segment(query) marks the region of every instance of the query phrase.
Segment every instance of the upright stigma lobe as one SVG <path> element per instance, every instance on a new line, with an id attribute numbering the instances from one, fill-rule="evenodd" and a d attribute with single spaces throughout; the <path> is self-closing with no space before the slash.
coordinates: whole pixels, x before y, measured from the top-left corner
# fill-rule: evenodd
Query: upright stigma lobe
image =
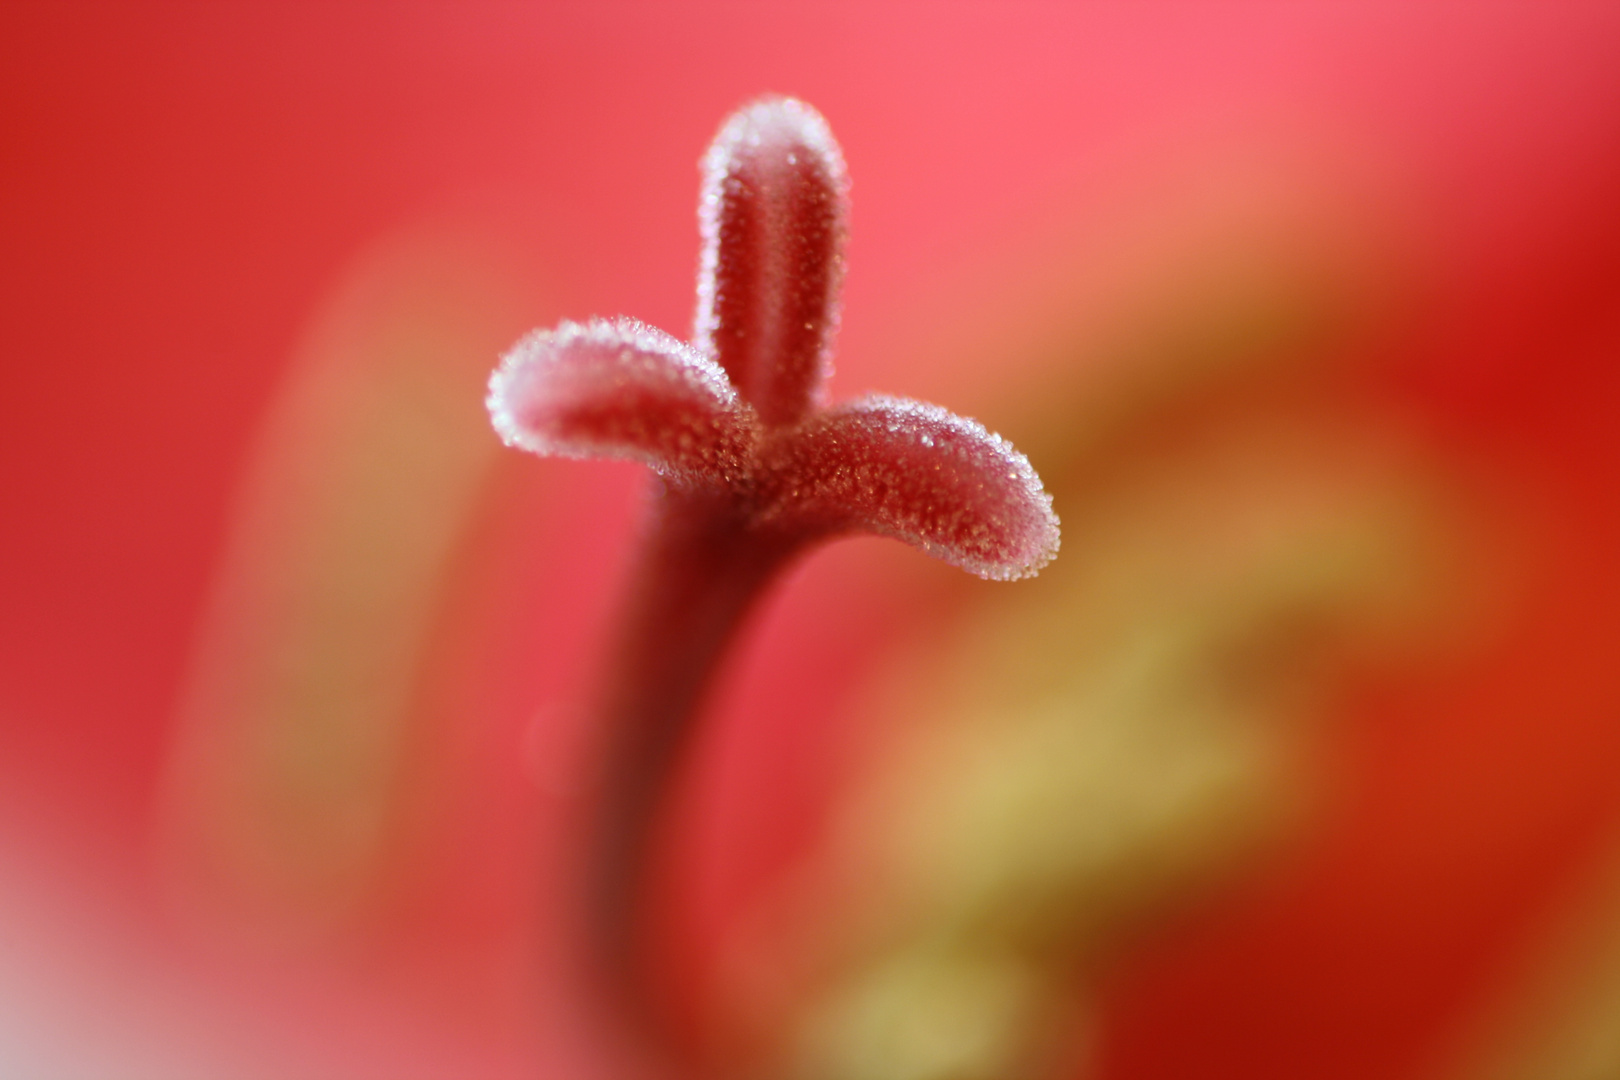
<path id="1" fill-rule="evenodd" d="M 822 117 L 806 104 L 789 98 L 765 98 L 739 111 L 727 120 L 705 157 L 700 213 L 702 241 L 695 343 L 698 350 L 718 361 L 767 427 L 784 426 L 800 421 L 818 401 L 829 370 L 837 321 L 847 217 L 847 179 L 842 156 Z"/>

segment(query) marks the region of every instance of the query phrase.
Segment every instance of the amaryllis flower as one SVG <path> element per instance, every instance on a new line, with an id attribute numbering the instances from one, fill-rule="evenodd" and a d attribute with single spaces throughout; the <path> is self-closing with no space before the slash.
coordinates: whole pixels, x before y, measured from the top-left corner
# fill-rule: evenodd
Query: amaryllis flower
<path id="1" fill-rule="evenodd" d="M 707 496 L 724 535 L 759 553 L 791 529 L 770 455 L 788 437 L 862 412 L 819 397 L 827 354 L 715 331 L 797 325 L 762 306 L 776 263 L 688 335 L 692 161 L 726 109 L 773 85 L 804 93 L 833 119 L 852 166 L 856 212 L 834 386 L 938 400 L 1014 437 L 1072 530 L 1063 553 L 1036 581 L 1000 587 L 882 542 L 770 551 L 778 588 L 686 740 L 674 799 L 640 790 L 659 809 L 655 868 L 619 889 L 658 917 L 633 951 L 708 1061 L 853 1063 L 898 1080 L 875 1046 L 937 1005 L 950 1038 L 922 1036 L 913 1061 L 984 1045 L 1014 987 L 1088 1042 L 1102 1078 L 1451 1076 L 1480 1031 L 1500 1033 L 1560 915 L 1588 875 L 1600 881 L 1620 818 L 1620 25 L 1612 5 L 0 5 L 7 110 L 0 325 L 0 1074 L 26 1076 L 614 1079 L 571 1025 L 577 989 L 563 962 L 598 733 L 629 639 L 598 655 L 644 477 L 640 465 L 540 461 L 504 450 L 482 405 L 490 367 L 530 327 L 627 312 L 685 338 L 724 383 L 704 376 L 676 415 L 747 421 L 729 433 L 727 473 L 658 466 L 665 525 Z M 1276 776 L 1310 797 L 1261 862 L 1211 840 L 1224 812 L 1268 808 L 1265 772 L 1222 773 L 1242 797 L 1165 799 L 1223 733 L 1320 737 L 1303 756 L 1327 767 Z M 1408 522 L 1385 492 L 1456 523 L 1436 570 L 1409 588 L 1360 570 Z M 1457 576 L 1477 585 L 1410 640 L 1329 635 Z M 811 535 L 920 528 L 842 490 L 794 519 Z M 1000 898 L 1070 918 L 1082 886 L 1111 905 L 1053 946 L 1058 922 L 999 918 Z M 1283 649 L 1198 650 L 1229 641 L 1221 617 L 1276 631 Z M 1321 702 L 1320 718 L 1224 708 L 1234 694 Z M 1301 683 L 1299 656 L 1351 661 L 1343 680 Z M 642 655 L 672 662 L 702 643 L 666 629 Z M 1178 847 L 1125 847 L 1190 821 L 1204 840 Z M 627 596 L 676 606 L 646 560 Z M 1088 1001 L 1040 988 L 1084 967 Z M 530 433 L 577 454 L 626 450 Z M 997 866 L 1084 870 L 992 879 Z M 798 418 L 771 413 L 765 399 L 804 403 Z"/>

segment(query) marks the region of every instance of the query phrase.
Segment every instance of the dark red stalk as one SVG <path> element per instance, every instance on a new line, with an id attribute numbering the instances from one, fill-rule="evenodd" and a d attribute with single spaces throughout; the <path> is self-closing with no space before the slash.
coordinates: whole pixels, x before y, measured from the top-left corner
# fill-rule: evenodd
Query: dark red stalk
<path id="1" fill-rule="evenodd" d="M 674 490 L 660 496 L 646 537 L 595 716 L 608 742 L 590 893 L 592 933 L 612 991 L 623 997 L 637 987 L 642 920 L 638 906 L 643 896 L 651 831 L 704 696 L 723 653 L 768 581 L 802 544 L 790 535 L 765 536 L 751 530 L 726 492 Z M 644 1003 L 627 1000 L 624 1004 L 641 1010 Z"/>
<path id="2" fill-rule="evenodd" d="M 1048 499 L 1024 457 L 976 423 L 920 402 L 874 396 L 822 409 L 838 314 L 847 190 L 842 157 L 819 115 L 799 101 L 766 98 L 730 117 L 707 154 L 700 217 L 704 241 L 694 347 L 630 319 L 571 324 L 529 335 L 507 355 L 491 380 L 489 404 L 495 427 L 507 442 L 546 455 L 622 457 L 645 461 L 664 477 L 597 709 L 609 747 L 589 895 L 601 972 L 625 1009 L 644 1010 L 638 961 L 649 837 L 713 672 L 752 604 L 785 561 L 815 542 L 841 533 L 868 532 L 898 537 L 981 576 L 1006 580 L 1033 574 L 1055 554 L 1059 530 Z"/>

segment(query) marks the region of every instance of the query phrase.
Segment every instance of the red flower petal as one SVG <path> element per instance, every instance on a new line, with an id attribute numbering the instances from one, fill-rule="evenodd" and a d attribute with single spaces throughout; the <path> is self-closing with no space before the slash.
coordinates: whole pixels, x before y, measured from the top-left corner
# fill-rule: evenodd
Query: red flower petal
<path id="1" fill-rule="evenodd" d="M 829 531 L 860 529 L 900 538 L 937 557 L 986 578 L 1008 580 L 1033 575 L 1056 555 L 1060 532 L 1050 499 L 1024 455 L 976 422 L 919 401 L 873 396 L 835 407 L 769 444 L 760 457 L 761 495 L 767 502 L 762 517 Z"/>
<path id="2" fill-rule="evenodd" d="M 556 330 L 532 332 L 509 351 L 491 378 L 487 403 L 495 428 L 505 442 L 545 456 L 626 458 L 645 462 L 664 473 L 726 483 L 740 476 L 755 426 L 751 408 L 741 401 L 719 366 L 669 335 L 633 320 L 622 319 L 562 324 Z"/>

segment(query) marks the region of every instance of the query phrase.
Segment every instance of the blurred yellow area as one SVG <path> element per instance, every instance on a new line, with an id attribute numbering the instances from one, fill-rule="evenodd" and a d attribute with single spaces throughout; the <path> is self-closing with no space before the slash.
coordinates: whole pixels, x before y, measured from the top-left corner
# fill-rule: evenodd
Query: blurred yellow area
<path id="1" fill-rule="evenodd" d="M 453 743 L 475 737 L 477 725 L 434 714 L 432 676 L 447 666 L 445 631 L 470 561 L 479 558 L 479 515 L 513 464 L 489 431 L 482 393 L 490 363 L 530 307 L 531 278 L 510 255 L 468 229 L 426 227 L 380 242 L 358 259 L 318 316 L 270 410 L 236 508 L 232 535 L 194 663 L 169 780 L 167 854 L 170 884 L 194 926 L 215 923 L 232 910 L 230 934 L 287 942 L 337 940 L 365 931 L 430 845 L 435 800 L 455 772 Z"/>

